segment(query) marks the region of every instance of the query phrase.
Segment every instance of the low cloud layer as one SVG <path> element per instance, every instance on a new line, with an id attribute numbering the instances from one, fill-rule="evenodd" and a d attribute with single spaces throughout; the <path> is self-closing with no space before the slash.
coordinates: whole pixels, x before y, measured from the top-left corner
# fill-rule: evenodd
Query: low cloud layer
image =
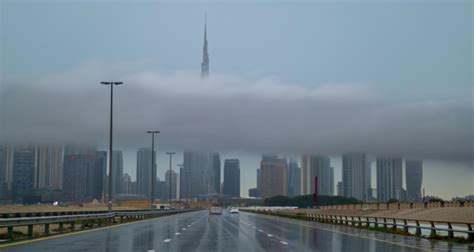
<path id="1" fill-rule="evenodd" d="M 1 130 L 3 141 L 22 143 L 67 143 L 74 142 L 91 143 L 106 146 L 108 142 L 109 104 L 109 88 L 98 83 L 105 80 L 120 80 L 126 83 L 114 89 L 114 110 L 115 144 L 124 148 L 132 148 L 149 145 L 150 138 L 143 131 L 156 128 L 162 131 L 157 140 L 159 145 L 172 149 L 204 149 L 208 150 L 289 153 L 322 153 L 333 154 L 351 151 L 365 151 L 373 154 L 400 155 L 411 157 L 473 160 L 473 118 L 472 89 L 459 90 L 455 85 L 449 88 L 418 89 L 394 88 L 390 90 L 375 83 L 315 83 L 313 87 L 283 83 L 273 76 L 254 80 L 232 75 L 212 74 L 208 80 L 201 80 L 198 73 L 180 72 L 163 74 L 158 72 L 134 70 L 126 66 L 116 66 L 112 69 L 97 63 L 87 63 L 64 73 L 42 77 L 38 79 L 4 78 L 1 96 L 2 115 Z"/>

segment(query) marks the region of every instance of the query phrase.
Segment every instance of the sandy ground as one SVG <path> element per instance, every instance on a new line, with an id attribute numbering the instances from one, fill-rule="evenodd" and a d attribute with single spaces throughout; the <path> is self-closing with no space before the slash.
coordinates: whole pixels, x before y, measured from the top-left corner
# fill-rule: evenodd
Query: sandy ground
<path id="1" fill-rule="evenodd" d="M 42 212 L 53 212 L 74 211 L 102 211 L 107 210 L 107 206 L 104 204 L 84 204 L 82 207 L 78 205 L 62 206 L 56 206 L 43 204 L 41 205 L 26 205 L 28 206 L 20 205 L 0 205 L 0 213 L 16 213 L 21 212 L 19 213 Z M 112 209 L 123 210 L 135 210 L 139 208 L 127 207 L 114 205 Z"/>
<path id="2" fill-rule="evenodd" d="M 308 210 L 299 210 L 303 212 L 308 212 L 328 214 L 349 215 L 360 216 L 383 217 L 399 218 L 432 221 L 446 221 L 453 222 L 474 223 L 474 207 L 449 207 L 445 208 L 417 209 L 387 210 Z"/>

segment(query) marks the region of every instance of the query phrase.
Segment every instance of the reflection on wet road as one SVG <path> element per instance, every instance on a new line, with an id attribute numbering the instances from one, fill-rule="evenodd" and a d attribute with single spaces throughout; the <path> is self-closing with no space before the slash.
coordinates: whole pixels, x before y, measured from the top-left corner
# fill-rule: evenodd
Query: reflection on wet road
<path id="1" fill-rule="evenodd" d="M 400 236 L 325 224 L 258 215 L 242 212 L 238 214 L 231 214 L 226 211 L 221 215 L 209 215 L 207 210 L 166 217 L 99 230 L 92 231 L 44 240 L 26 243 L 0 249 L 2 251 L 112 251 L 240 251 L 388 251 L 429 251 L 433 250 L 450 251 L 465 250 L 469 249 L 468 245 L 455 245 L 444 242 L 432 242 L 425 239 Z"/>

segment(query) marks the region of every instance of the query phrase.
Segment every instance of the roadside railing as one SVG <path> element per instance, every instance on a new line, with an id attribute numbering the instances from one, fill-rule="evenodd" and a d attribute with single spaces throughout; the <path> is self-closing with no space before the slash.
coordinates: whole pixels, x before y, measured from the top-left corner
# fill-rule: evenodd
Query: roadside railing
<path id="1" fill-rule="evenodd" d="M 277 212 L 261 210 L 247 210 L 246 211 L 299 219 L 326 223 L 337 224 L 360 227 L 369 227 L 382 228 L 388 230 L 396 231 L 400 229 L 406 234 L 420 236 L 427 231 L 430 238 L 443 237 L 450 239 L 457 237 L 463 237 L 470 242 L 474 241 L 474 230 L 473 232 L 474 223 L 443 221 L 436 221 L 409 219 L 386 217 L 364 216 L 340 215 L 309 213 Z"/>
<path id="2" fill-rule="evenodd" d="M 198 209 L 183 209 L 181 210 L 132 210 L 113 212 L 106 212 L 79 214 L 78 213 L 67 215 L 47 215 L 51 213 L 42 213 L 42 216 L 24 217 L 16 217 L 0 218 L 0 229 L 7 228 L 6 236 L 1 242 L 11 241 L 17 238 L 15 234 L 15 228 L 22 228 L 26 227 L 26 238 L 31 238 L 39 236 L 45 236 L 51 234 L 51 225 L 57 225 L 56 231 L 59 233 L 76 230 L 76 225 L 80 225 L 80 229 L 91 228 L 95 225 L 97 226 L 108 225 L 139 220 L 193 211 Z M 39 235 L 34 230 L 34 226 L 41 226 L 42 233 Z M 22 231 L 21 238 L 25 238 Z"/>

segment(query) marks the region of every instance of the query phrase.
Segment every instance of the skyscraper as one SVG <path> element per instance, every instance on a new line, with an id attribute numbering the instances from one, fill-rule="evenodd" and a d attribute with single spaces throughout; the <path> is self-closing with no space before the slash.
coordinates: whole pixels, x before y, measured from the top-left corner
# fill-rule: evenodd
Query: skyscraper
<path id="1" fill-rule="evenodd" d="M 334 167 L 330 167 L 330 175 L 329 184 L 330 182 L 329 189 L 329 195 L 334 195 Z"/>
<path id="2" fill-rule="evenodd" d="M 380 202 L 385 202 L 391 199 L 396 199 L 401 200 L 403 191 L 402 176 L 402 158 L 377 158 L 376 162 L 377 172 L 377 200 Z"/>
<path id="3" fill-rule="evenodd" d="M 418 202 L 422 201 L 421 190 L 423 176 L 422 161 L 420 160 L 405 160 L 405 174 L 406 178 L 407 196 L 407 200 L 411 202 Z"/>
<path id="4" fill-rule="evenodd" d="M 312 156 L 305 155 L 302 159 L 302 193 L 305 195 L 314 193 L 314 179 L 317 175 L 318 179 L 318 195 L 332 195 L 334 189 L 330 187 L 333 186 L 335 182 L 331 182 L 331 173 L 330 160 L 328 156 L 318 155 L 310 155 Z"/>
<path id="5" fill-rule="evenodd" d="M 152 152 L 151 148 L 140 148 L 137 153 L 137 170 L 136 174 L 137 174 L 136 180 L 137 188 L 137 195 L 143 195 L 149 198 L 150 194 L 150 187 L 151 189 L 150 181 L 152 174 L 151 172 Z M 156 156 L 156 150 L 154 154 Z M 156 161 L 154 165 L 156 167 Z"/>
<path id="6" fill-rule="evenodd" d="M 347 153 L 342 155 L 342 196 L 349 197 L 353 197 L 359 200 L 364 201 L 368 201 L 368 193 L 371 187 L 370 176 L 370 162 L 367 157 L 366 153 Z"/>
<path id="7" fill-rule="evenodd" d="M 213 153 L 213 180 L 214 192 L 220 194 L 221 174 L 221 164 L 220 157 L 219 153 Z"/>
<path id="8" fill-rule="evenodd" d="M 113 197 L 118 194 L 122 193 L 123 173 L 123 159 L 122 152 L 120 151 L 113 151 L 112 160 L 112 193 Z"/>
<path id="9" fill-rule="evenodd" d="M 203 53 L 201 67 L 201 78 L 205 78 L 208 77 L 209 73 L 209 59 L 208 50 L 207 31 L 207 14 L 205 18 L 204 36 Z"/>
<path id="10" fill-rule="evenodd" d="M 292 159 L 290 159 L 288 169 L 288 196 L 293 197 L 299 195 L 300 195 L 300 191 L 301 187 L 300 183 L 301 179 L 301 170 L 298 166 L 298 164 L 296 160 Z"/>
<path id="11" fill-rule="evenodd" d="M 61 146 L 45 145 L 40 145 L 35 148 L 35 158 L 34 179 L 33 184 L 34 188 L 47 189 L 61 189 L 62 185 L 62 171 L 63 155 Z"/>
<path id="12" fill-rule="evenodd" d="M 91 201 L 93 197 L 94 186 L 91 185 L 91 178 L 94 177 L 96 165 L 96 147 L 76 145 L 74 146 L 66 146 L 64 150 L 63 177 L 63 197 L 65 201 L 74 202 L 80 202 Z"/>
<path id="13" fill-rule="evenodd" d="M 343 192 L 343 186 L 341 181 L 340 180 L 337 184 L 337 194 L 335 195 L 339 196 L 342 196 Z"/>
<path id="14" fill-rule="evenodd" d="M 184 169 L 185 183 L 181 185 L 182 194 L 188 198 L 194 198 L 199 196 L 203 196 L 203 197 L 218 193 L 216 190 L 216 180 L 213 179 L 214 167 L 214 162 L 213 153 L 206 152 L 190 151 L 184 151 Z"/>
<path id="15" fill-rule="evenodd" d="M 224 189 L 223 194 L 232 197 L 240 197 L 240 163 L 238 159 L 226 159 L 224 165 Z"/>
<path id="16" fill-rule="evenodd" d="M 88 180 L 88 187 L 90 191 L 90 194 L 94 200 L 95 199 L 99 200 L 104 199 L 106 190 L 106 180 L 107 158 L 107 151 L 97 151 L 96 154 L 95 164 L 92 171 L 89 171 Z"/>
<path id="17" fill-rule="evenodd" d="M 168 199 L 169 199 L 170 195 L 170 186 L 171 188 L 171 199 L 176 199 L 177 195 L 177 188 L 178 184 L 177 183 L 178 180 L 177 173 L 173 170 L 172 169 L 170 174 L 170 170 L 167 170 L 165 174 L 165 197 L 163 198 Z M 170 175 L 171 173 L 171 177 Z"/>
<path id="18" fill-rule="evenodd" d="M 26 149 L 15 151 L 14 156 L 13 173 L 12 190 L 13 198 L 14 202 L 22 203 L 25 197 L 30 193 L 33 188 L 33 183 L 34 161 L 34 155 L 33 151 Z"/>
<path id="19" fill-rule="evenodd" d="M 275 196 L 280 195 L 286 196 L 288 192 L 288 183 L 287 164 L 287 160 L 283 158 L 279 158 L 275 156 L 263 155 L 262 157 L 260 169 L 261 183 L 261 189 L 260 193 L 262 198 L 266 198 Z"/>

